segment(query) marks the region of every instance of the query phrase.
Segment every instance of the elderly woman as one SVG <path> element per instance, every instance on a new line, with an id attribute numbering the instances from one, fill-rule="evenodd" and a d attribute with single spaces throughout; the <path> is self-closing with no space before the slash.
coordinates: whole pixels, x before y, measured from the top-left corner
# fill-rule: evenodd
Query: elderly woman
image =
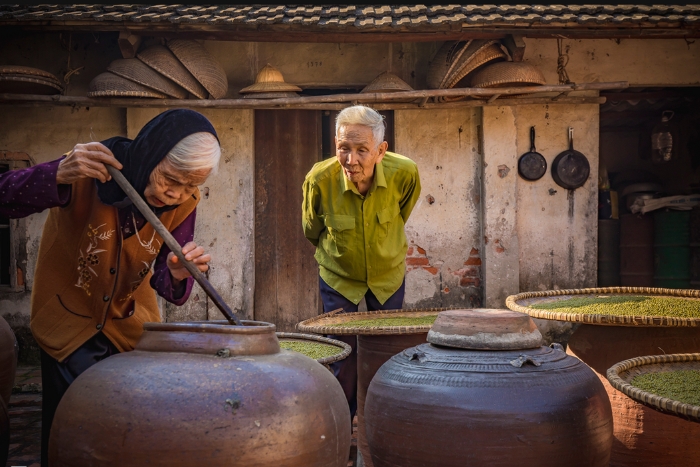
<path id="1" fill-rule="evenodd" d="M 218 167 L 220 148 L 215 129 L 205 117 L 194 111 L 179 109 L 164 112 L 146 124 L 133 141 L 123 137 L 77 145 L 60 159 L 23 170 L 6 173 L 0 181 L 0 213 L 12 217 L 21 217 L 50 208 L 44 228 L 37 261 L 31 307 L 31 330 L 41 349 L 43 396 L 42 432 L 42 465 L 48 465 L 48 437 L 55 410 L 61 398 L 74 379 L 93 364 L 116 353 L 132 350 L 141 335 L 143 323 L 161 320 L 154 291 L 175 305 L 182 305 L 190 294 L 193 278 L 108 174 L 106 164 L 119 168 L 181 245 L 183 254 L 205 272 L 211 257 L 193 242 L 196 206 L 200 198 L 198 188 Z"/>

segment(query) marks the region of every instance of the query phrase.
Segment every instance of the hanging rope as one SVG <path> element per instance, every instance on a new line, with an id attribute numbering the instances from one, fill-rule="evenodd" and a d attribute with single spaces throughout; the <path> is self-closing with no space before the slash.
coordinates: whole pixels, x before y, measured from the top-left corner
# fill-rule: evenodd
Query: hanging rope
<path id="1" fill-rule="evenodd" d="M 568 63 L 569 59 L 568 52 L 570 47 L 568 45 L 566 48 L 566 53 L 562 53 L 562 39 L 558 37 L 557 41 L 558 51 L 557 68 L 557 72 L 559 80 L 559 84 L 571 84 L 568 74 L 565 67 Z"/>
<path id="2" fill-rule="evenodd" d="M 75 69 L 71 69 L 70 63 L 72 44 L 72 34 L 69 35 L 68 53 L 67 66 L 66 65 L 67 73 L 64 75 L 63 80 L 67 86 L 68 85 L 73 74 L 79 74 L 80 70 L 81 70 L 85 67 L 83 66 Z"/>

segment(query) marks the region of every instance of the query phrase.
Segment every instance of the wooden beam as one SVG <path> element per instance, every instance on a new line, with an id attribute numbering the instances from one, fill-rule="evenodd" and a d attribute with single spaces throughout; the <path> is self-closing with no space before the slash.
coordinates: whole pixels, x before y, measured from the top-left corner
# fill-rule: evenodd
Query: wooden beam
<path id="1" fill-rule="evenodd" d="M 127 59 L 130 58 L 135 58 L 139 47 L 141 43 L 142 37 L 134 34 L 128 31 L 120 31 L 118 39 L 118 45 L 122 54 L 123 58 Z"/>
<path id="2" fill-rule="evenodd" d="M 524 56 L 525 50 L 525 43 L 522 35 L 517 35 L 509 34 L 501 41 L 508 51 L 511 57 L 513 62 L 518 62 L 522 61 Z"/>
<path id="3" fill-rule="evenodd" d="M 9 105 L 29 107 L 68 106 L 76 108 L 83 107 L 154 108 L 175 108 L 184 107 L 198 109 L 204 108 L 217 109 L 274 109 L 341 110 L 349 106 L 351 102 L 306 102 L 301 98 L 297 98 L 297 102 L 288 102 L 292 99 L 221 99 L 217 100 L 125 98 L 93 98 L 78 96 L 53 96 L 10 94 L 0 94 L 0 105 Z M 605 103 L 605 97 L 567 97 L 555 101 L 552 97 L 519 97 L 521 98 L 499 99 L 489 104 L 486 99 L 471 99 L 462 101 L 442 103 L 426 103 L 421 107 L 421 98 L 409 103 L 384 101 L 364 103 L 378 110 L 419 109 L 431 109 L 473 107 L 492 105 L 505 106 L 551 104 L 594 104 L 599 105 Z"/>

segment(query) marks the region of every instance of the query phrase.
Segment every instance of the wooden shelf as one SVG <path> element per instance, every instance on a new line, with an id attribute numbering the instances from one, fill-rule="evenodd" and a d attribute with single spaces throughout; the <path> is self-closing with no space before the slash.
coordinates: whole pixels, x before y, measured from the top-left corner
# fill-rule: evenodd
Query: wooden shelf
<path id="1" fill-rule="evenodd" d="M 575 97 L 568 94 L 577 91 L 594 91 L 624 89 L 628 88 L 628 82 L 615 82 L 591 83 L 500 88 L 462 88 L 412 91 L 389 93 L 368 93 L 340 94 L 320 96 L 302 96 L 290 98 L 270 99 L 218 99 L 214 100 L 133 98 L 113 97 L 93 98 L 80 96 L 8 94 L 0 94 L 0 105 L 34 106 L 111 107 L 132 108 L 171 108 L 176 107 L 224 109 L 312 109 L 339 110 L 350 104 L 362 103 L 370 105 L 378 110 L 405 109 L 423 109 L 466 107 L 478 107 L 490 105 L 567 104 L 601 104 L 605 102 L 605 97 L 587 96 Z M 454 102 L 429 102 L 440 97 L 465 97 L 468 99 Z"/>

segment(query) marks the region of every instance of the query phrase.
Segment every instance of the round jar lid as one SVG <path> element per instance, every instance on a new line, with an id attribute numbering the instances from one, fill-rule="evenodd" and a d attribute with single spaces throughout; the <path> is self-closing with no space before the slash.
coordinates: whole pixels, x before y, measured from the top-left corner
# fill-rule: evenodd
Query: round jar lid
<path id="1" fill-rule="evenodd" d="M 433 344 L 466 349 L 485 350 L 512 350 L 536 348 L 543 345 L 542 337 L 533 320 L 527 314 L 503 309 L 464 309 L 444 311 L 439 313 L 427 337 L 427 341 Z"/>

